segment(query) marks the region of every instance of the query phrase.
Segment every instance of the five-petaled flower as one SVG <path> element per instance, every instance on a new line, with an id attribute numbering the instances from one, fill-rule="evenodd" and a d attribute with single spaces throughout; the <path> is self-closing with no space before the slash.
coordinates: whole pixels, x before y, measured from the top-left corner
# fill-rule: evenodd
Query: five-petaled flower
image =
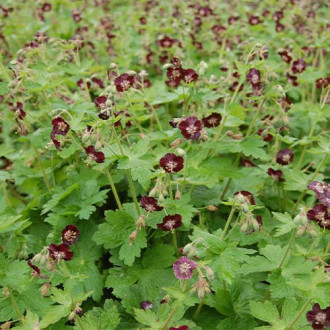
<path id="1" fill-rule="evenodd" d="M 271 168 L 270 167 L 267 171 L 268 175 L 275 181 L 283 182 L 285 181 L 283 177 L 283 172 L 280 170 L 275 170 Z"/>
<path id="2" fill-rule="evenodd" d="M 173 265 L 173 270 L 176 278 L 181 279 L 190 279 L 193 275 L 193 271 L 196 267 L 197 266 L 195 261 L 191 260 L 189 257 L 183 256 L 184 257 L 180 257 Z"/>
<path id="3" fill-rule="evenodd" d="M 202 121 L 204 126 L 208 128 L 215 127 L 219 126 L 221 121 L 222 117 L 219 113 L 214 113 L 214 112 L 208 116 L 203 118 Z"/>
<path id="4" fill-rule="evenodd" d="M 179 156 L 176 156 L 176 155 L 172 153 L 169 153 L 160 159 L 160 166 L 168 173 L 174 173 L 178 172 L 183 169 L 184 164 L 184 160 L 183 157 Z"/>
<path id="5" fill-rule="evenodd" d="M 313 329 L 316 330 L 321 330 L 326 328 L 324 327 L 330 327 L 330 306 L 324 309 L 321 309 L 319 304 L 317 302 L 315 305 L 314 303 L 312 310 L 306 313 L 306 317 L 307 321 L 311 324 Z"/>
<path id="6" fill-rule="evenodd" d="M 297 60 L 293 62 L 292 61 L 291 69 L 294 74 L 298 73 L 302 73 L 306 68 L 306 63 L 303 59 L 299 59 Z"/>
<path id="7" fill-rule="evenodd" d="M 196 70 L 190 69 L 185 69 L 183 73 L 183 77 L 182 77 L 185 83 L 191 83 L 197 80 L 199 76 L 195 71 Z"/>
<path id="8" fill-rule="evenodd" d="M 327 205 L 321 204 L 316 204 L 313 208 L 307 212 L 307 217 L 308 219 L 316 222 L 319 226 L 323 228 L 330 229 L 330 216 Z"/>
<path id="9" fill-rule="evenodd" d="M 169 330 L 189 330 L 189 327 L 186 325 L 181 325 L 183 326 L 173 327 L 169 327 Z"/>
<path id="10" fill-rule="evenodd" d="M 182 226 L 182 217 L 180 214 L 177 214 L 173 215 L 168 215 L 164 217 L 162 223 L 156 225 L 164 231 L 171 231 Z"/>
<path id="11" fill-rule="evenodd" d="M 73 245 L 77 242 L 80 235 L 79 229 L 76 226 L 72 225 L 67 225 L 62 231 L 62 242 L 69 245 Z"/>
<path id="12" fill-rule="evenodd" d="M 94 146 L 87 146 L 89 147 L 85 147 L 85 151 L 89 158 L 89 159 L 98 163 L 103 163 L 105 158 L 104 153 L 100 151 L 96 151 Z"/>
<path id="13" fill-rule="evenodd" d="M 57 117 L 52 120 L 53 129 L 51 133 L 51 139 L 55 146 L 57 150 L 60 150 L 61 149 L 61 145 L 59 141 L 56 139 L 56 135 L 60 135 L 65 136 L 68 132 L 70 130 L 70 126 L 64 119 L 60 117 Z"/>
<path id="14" fill-rule="evenodd" d="M 293 162 L 294 156 L 292 150 L 288 149 L 283 149 L 279 151 L 276 156 L 276 162 L 279 164 L 284 165 L 288 165 Z"/>
<path id="15" fill-rule="evenodd" d="M 131 87 L 134 85 L 135 79 L 133 75 L 130 75 L 126 73 L 125 73 L 115 78 L 114 83 L 116 87 L 117 91 L 122 92 L 126 91 Z"/>
<path id="16" fill-rule="evenodd" d="M 247 74 L 246 76 L 246 80 L 253 86 L 258 85 L 260 82 L 260 71 L 254 68 L 251 68 Z"/>
<path id="17" fill-rule="evenodd" d="M 146 196 L 143 196 L 140 201 L 141 208 L 142 206 L 146 211 L 151 212 L 156 211 L 160 211 L 164 208 L 161 206 L 159 206 L 157 201 L 155 198 Z"/>
<path id="18" fill-rule="evenodd" d="M 50 244 L 48 248 L 49 252 L 49 257 L 54 260 L 57 261 L 63 260 L 68 261 L 72 259 L 74 254 L 71 250 L 70 252 L 70 246 L 67 244 L 63 243 L 59 245 L 54 244 Z"/>
<path id="19" fill-rule="evenodd" d="M 239 201 L 241 203 L 243 202 L 253 204 L 251 205 L 255 205 L 255 202 L 253 194 L 247 191 L 243 190 L 234 193 L 235 199 Z"/>
<path id="20" fill-rule="evenodd" d="M 199 120 L 194 116 L 189 116 L 180 122 L 179 127 L 181 133 L 186 139 L 191 140 L 196 140 L 200 137 L 203 126 L 201 121 Z"/>

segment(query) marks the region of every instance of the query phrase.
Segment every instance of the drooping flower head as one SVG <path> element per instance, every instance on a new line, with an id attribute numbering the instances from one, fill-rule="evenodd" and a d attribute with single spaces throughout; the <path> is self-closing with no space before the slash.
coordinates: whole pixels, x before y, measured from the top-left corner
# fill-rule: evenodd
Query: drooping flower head
<path id="1" fill-rule="evenodd" d="M 285 50 L 281 50 L 277 53 L 281 56 L 281 58 L 284 62 L 289 63 L 292 61 L 292 57 L 289 55 L 288 51 L 284 49 Z"/>
<path id="2" fill-rule="evenodd" d="M 114 83 L 116 87 L 117 91 L 122 92 L 126 91 L 131 87 L 134 85 L 135 79 L 133 75 L 130 75 L 126 73 L 125 73 L 115 78 Z"/>
<path id="3" fill-rule="evenodd" d="M 302 73 L 306 68 L 306 63 L 303 59 L 299 59 L 297 60 L 293 62 L 292 61 L 291 69 L 294 74 L 298 73 Z"/>
<path id="4" fill-rule="evenodd" d="M 146 211 L 151 212 L 156 211 L 160 211 L 164 208 L 163 207 L 158 205 L 158 203 L 156 199 L 152 197 L 145 196 L 141 198 L 140 203 L 141 207 L 143 207 Z"/>
<path id="5" fill-rule="evenodd" d="M 173 215 L 168 215 L 164 217 L 162 223 L 156 225 L 164 231 L 171 231 L 182 226 L 182 217 L 180 214 L 177 214 Z"/>
<path id="6" fill-rule="evenodd" d="M 27 263 L 30 268 L 32 268 L 32 270 L 33 270 L 31 275 L 34 277 L 40 277 L 41 272 L 40 268 L 39 268 L 36 266 L 32 264 L 31 260 L 28 260 Z"/>
<path id="7" fill-rule="evenodd" d="M 279 164 L 284 165 L 288 165 L 293 162 L 294 156 L 292 150 L 288 149 L 283 149 L 279 151 L 276 156 L 276 162 Z"/>
<path id="8" fill-rule="evenodd" d="M 185 69 L 183 75 L 183 79 L 185 83 L 191 83 L 197 80 L 199 76 L 195 71 L 196 70 L 190 69 Z"/>
<path id="9" fill-rule="evenodd" d="M 219 126 L 221 121 L 222 117 L 220 114 L 216 113 L 213 113 L 208 116 L 203 118 L 202 121 L 204 126 L 208 128 L 215 127 Z"/>
<path id="10" fill-rule="evenodd" d="M 193 270 L 196 268 L 196 264 L 195 261 L 194 261 L 189 258 L 184 256 L 185 257 L 180 257 L 173 265 L 173 270 L 176 278 L 181 279 L 189 279 L 191 278 L 193 274 Z"/>
<path id="11" fill-rule="evenodd" d="M 270 167 L 267 171 L 267 174 L 275 181 L 283 182 L 285 181 L 283 177 L 283 172 L 280 170 L 275 170 L 271 168 Z"/>
<path id="12" fill-rule="evenodd" d="M 60 117 L 57 117 L 52 120 L 53 129 L 51 133 L 51 139 L 55 146 L 57 150 L 60 150 L 61 149 L 61 145 L 59 141 L 56 139 L 56 135 L 60 135 L 65 136 L 68 132 L 70 130 L 70 126 L 64 119 Z"/>
<path id="13" fill-rule="evenodd" d="M 106 108 L 107 97 L 105 96 L 100 96 L 95 98 L 94 102 L 97 107 L 102 110 Z"/>
<path id="14" fill-rule="evenodd" d="M 191 140 L 196 140 L 200 138 L 202 128 L 203 128 L 202 122 L 199 120 L 194 116 L 190 116 L 180 122 L 179 127 L 181 133 L 186 139 Z"/>
<path id="15" fill-rule="evenodd" d="M 79 230 L 76 226 L 72 225 L 67 225 L 62 231 L 62 242 L 67 244 L 70 245 L 74 245 L 78 241 L 80 234 Z"/>
<path id="16" fill-rule="evenodd" d="M 312 310 L 306 313 L 306 317 L 307 321 L 311 324 L 313 329 L 316 330 L 320 330 L 325 329 L 325 328 L 330 326 L 330 306 L 324 309 L 321 309 L 319 304 L 317 302 L 315 305 L 314 303 Z"/>
<path id="17" fill-rule="evenodd" d="M 310 210 L 308 210 L 307 214 L 307 218 L 310 220 L 314 221 L 322 228 L 330 229 L 330 216 L 327 205 L 322 204 L 317 204 Z"/>
<path id="18" fill-rule="evenodd" d="M 54 244 L 50 244 L 48 248 L 49 252 L 49 257 L 54 260 L 56 261 L 63 260 L 68 261 L 72 259 L 74 254 L 71 250 L 70 252 L 70 246 L 67 244 L 63 243 L 59 245 Z"/>
<path id="19" fill-rule="evenodd" d="M 105 158 L 104 153 L 100 151 L 96 151 L 94 146 L 87 146 L 89 147 L 85 147 L 86 154 L 88 155 L 89 159 L 98 163 L 103 163 Z"/>
<path id="20" fill-rule="evenodd" d="M 255 205 L 255 201 L 252 193 L 251 193 L 247 191 L 243 190 L 234 193 L 235 199 L 242 203 L 243 202 L 248 203 L 254 205 Z"/>
<path id="21" fill-rule="evenodd" d="M 183 169 L 184 164 L 183 166 L 184 161 L 183 157 L 179 156 L 176 156 L 176 155 L 172 153 L 169 153 L 160 159 L 160 166 L 168 173 L 174 173 L 178 172 Z"/>
<path id="22" fill-rule="evenodd" d="M 268 142 L 272 140 L 273 139 L 273 135 L 269 133 L 265 132 L 265 130 L 261 129 L 260 128 L 257 132 L 257 134 L 263 138 L 263 141 Z"/>

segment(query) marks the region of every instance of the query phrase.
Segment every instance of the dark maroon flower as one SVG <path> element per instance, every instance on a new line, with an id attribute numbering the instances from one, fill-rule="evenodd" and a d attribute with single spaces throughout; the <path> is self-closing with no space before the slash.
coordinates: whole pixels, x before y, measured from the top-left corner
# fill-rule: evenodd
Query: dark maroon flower
<path id="1" fill-rule="evenodd" d="M 41 10 L 44 12 L 49 12 L 52 8 L 51 4 L 46 2 L 47 3 L 43 3 L 41 7 Z"/>
<path id="2" fill-rule="evenodd" d="M 268 58 L 269 54 L 269 47 L 267 46 L 263 46 L 262 48 L 258 50 L 258 56 L 260 60 L 264 59 L 266 60 Z"/>
<path id="3" fill-rule="evenodd" d="M 28 260 L 27 263 L 29 267 L 33 269 L 31 276 L 32 275 L 34 277 L 40 277 L 41 273 L 40 267 L 39 269 L 37 266 L 36 266 L 32 264 L 31 260 Z"/>
<path id="4" fill-rule="evenodd" d="M 185 83 L 191 83 L 197 80 L 199 76 L 195 71 L 196 70 L 190 69 L 186 69 L 188 70 L 184 70 L 183 77 L 183 81 L 184 79 Z"/>
<path id="5" fill-rule="evenodd" d="M 175 327 L 170 327 L 169 330 L 189 330 L 189 327 L 185 325 L 181 326 Z"/>
<path id="6" fill-rule="evenodd" d="M 191 140 L 196 140 L 200 137 L 202 128 L 203 128 L 202 122 L 199 120 L 194 116 L 190 116 L 180 122 L 179 127 L 181 133 L 186 139 Z"/>
<path id="7" fill-rule="evenodd" d="M 241 161 L 242 166 L 247 167 L 253 167 L 257 166 L 249 159 L 246 159 L 242 158 Z"/>
<path id="8" fill-rule="evenodd" d="M 17 116 L 19 119 L 23 120 L 26 116 L 26 114 L 24 110 L 23 109 L 23 103 L 19 102 L 17 102 L 16 104 L 16 108 L 12 103 L 9 103 L 10 110 L 14 112 Z"/>
<path id="9" fill-rule="evenodd" d="M 273 16 L 273 20 L 277 22 L 283 18 L 284 16 L 283 11 L 278 11 L 274 12 Z"/>
<path id="10" fill-rule="evenodd" d="M 294 74 L 298 73 L 302 73 L 306 68 L 306 63 L 303 59 L 299 59 L 297 60 L 292 62 L 291 69 Z"/>
<path id="11" fill-rule="evenodd" d="M 92 82 L 94 82 L 98 87 L 102 89 L 104 88 L 104 84 L 102 80 L 96 77 L 94 77 L 90 80 L 92 80 Z"/>
<path id="12" fill-rule="evenodd" d="M 157 44 L 161 47 L 166 48 L 170 48 L 178 41 L 175 39 L 173 39 L 168 36 L 163 37 L 162 39 L 158 40 Z"/>
<path id="13" fill-rule="evenodd" d="M 71 13 L 71 15 L 75 22 L 78 23 L 82 20 L 81 13 L 77 10 L 72 10 Z"/>
<path id="14" fill-rule="evenodd" d="M 235 92 L 239 85 L 239 83 L 240 82 L 236 81 L 230 86 L 229 90 L 233 92 Z M 240 84 L 239 91 L 240 92 L 243 90 L 244 86 L 244 84 Z"/>
<path id="15" fill-rule="evenodd" d="M 202 17 L 206 17 L 212 15 L 213 13 L 212 9 L 208 7 L 202 7 L 202 6 L 198 8 L 197 13 L 199 15 Z"/>
<path id="16" fill-rule="evenodd" d="M 222 117 L 220 114 L 216 113 L 212 113 L 212 114 L 208 116 L 203 118 L 202 121 L 204 126 L 209 128 L 214 127 L 215 127 L 219 126 L 221 121 Z"/>
<path id="17" fill-rule="evenodd" d="M 173 57 L 171 62 L 175 68 L 181 68 L 182 66 L 182 61 L 177 57 Z"/>
<path id="18" fill-rule="evenodd" d="M 103 163 L 105 158 L 104 153 L 100 151 L 99 152 L 95 150 L 94 146 L 89 146 L 84 148 L 90 160 L 92 160 L 98 163 Z"/>
<path id="19" fill-rule="evenodd" d="M 64 119 L 60 117 L 57 117 L 52 120 L 53 130 L 53 132 L 57 135 L 61 135 L 65 136 L 68 132 L 70 128 L 70 126 Z"/>
<path id="20" fill-rule="evenodd" d="M 141 25 L 146 25 L 147 21 L 148 20 L 144 17 L 140 17 L 139 20 Z"/>
<path id="21" fill-rule="evenodd" d="M 149 301 L 142 301 L 140 305 L 143 310 L 152 309 L 153 307 L 153 303 Z"/>
<path id="22" fill-rule="evenodd" d="M 246 76 L 246 80 L 253 85 L 256 85 L 260 83 L 260 71 L 254 68 L 251 68 Z"/>
<path id="23" fill-rule="evenodd" d="M 227 21 L 229 25 L 232 25 L 236 23 L 239 19 L 239 17 L 237 16 L 230 16 Z"/>
<path id="24" fill-rule="evenodd" d="M 183 157 L 179 156 L 176 156 L 176 155 L 172 153 L 169 153 L 160 159 L 160 166 L 168 173 L 174 173 L 178 172 L 182 169 L 184 165 L 184 161 Z"/>
<path id="25" fill-rule="evenodd" d="M 316 204 L 313 208 L 307 212 L 307 218 L 310 220 L 316 221 L 319 226 L 323 228 L 330 229 L 330 216 L 327 205 L 321 204 Z"/>
<path id="26" fill-rule="evenodd" d="M 54 244 L 50 244 L 48 248 L 49 252 L 49 257 L 54 260 L 56 261 L 63 260 L 68 261 L 72 259 L 74 254 L 71 250 L 70 252 L 70 246 L 67 244 L 63 243 L 59 245 Z"/>
<path id="27" fill-rule="evenodd" d="M 326 88 L 329 86 L 330 82 L 330 77 L 326 78 L 320 78 L 315 81 L 316 85 L 316 87 L 317 89 Z"/>
<path id="28" fill-rule="evenodd" d="M 48 41 L 48 38 L 45 32 L 41 32 L 37 31 L 34 36 L 34 40 L 38 43 L 43 43 Z"/>
<path id="29" fill-rule="evenodd" d="M 255 205 L 255 201 L 253 196 L 252 193 L 251 193 L 247 191 L 244 190 L 233 193 L 235 194 L 233 195 L 236 196 L 236 199 L 239 199 L 240 203 L 243 199 L 246 203 L 249 203 L 253 205 Z"/>
<path id="30" fill-rule="evenodd" d="M 285 181 L 283 177 L 283 172 L 280 170 L 275 170 L 271 168 L 270 167 L 267 171 L 268 175 L 272 177 L 271 178 L 275 181 L 277 181 L 281 182 Z"/>
<path id="31" fill-rule="evenodd" d="M 100 97 L 96 97 L 94 101 L 95 105 L 102 110 L 106 108 L 107 97 L 105 96 L 98 96 Z"/>
<path id="32" fill-rule="evenodd" d="M 276 22 L 276 29 L 275 27 L 276 31 L 276 32 L 280 32 L 284 30 L 285 28 L 285 27 L 282 23 L 278 22 Z"/>
<path id="33" fill-rule="evenodd" d="M 77 84 L 77 85 L 81 90 L 85 90 L 85 84 L 83 79 L 79 79 L 76 84 Z M 91 83 L 88 81 L 87 83 L 86 81 L 86 85 L 89 90 L 91 86 Z"/>
<path id="34" fill-rule="evenodd" d="M 62 242 L 67 244 L 69 245 L 73 245 L 77 242 L 80 235 L 79 229 L 76 226 L 72 225 L 67 225 L 62 231 Z"/>
<path id="35" fill-rule="evenodd" d="M 259 17 L 260 16 L 250 16 L 249 19 L 249 24 L 252 25 L 256 25 L 261 23 L 261 21 Z"/>
<path id="36" fill-rule="evenodd" d="M 276 156 L 276 162 L 279 164 L 284 165 L 288 165 L 293 162 L 294 156 L 293 152 L 289 149 L 283 149 L 279 151 Z"/>
<path id="37" fill-rule="evenodd" d="M 279 51 L 278 53 L 281 57 L 284 62 L 289 63 L 292 61 L 292 57 L 289 54 L 287 50 L 281 50 L 283 51 Z"/>
<path id="38" fill-rule="evenodd" d="M 263 129 L 259 129 L 257 132 L 258 135 L 262 137 L 265 142 L 271 141 L 273 139 L 273 135 L 272 135 L 268 133 L 264 133 L 264 130 Z"/>
<path id="39" fill-rule="evenodd" d="M 117 91 L 122 92 L 126 91 L 131 87 L 133 86 L 135 81 L 134 76 L 124 73 L 117 77 L 114 81 Z"/>
<path id="40" fill-rule="evenodd" d="M 330 306 L 324 309 L 321 309 L 319 304 L 317 302 L 315 305 L 314 303 L 312 310 L 306 313 L 306 317 L 307 321 L 311 324 L 313 329 L 316 330 L 321 330 L 327 328 L 325 327 L 330 327 Z"/>
<path id="41" fill-rule="evenodd" d="M 177 78 L 173 80 L 169 80 L 165 81 L 165 84 L 169 87 L 173 88 L 178 87 L 181 81 L 181 79 L 179 78 Z"/>
<path id="42" fill-rule="evenodd" d="M 172 68 L 168 68 L 166 73 L 168 78 L 171 80 L 176 80 L 178 79 L 180 83 L 180 81 L 183 77 L 185 72 L 184 72 L 185 70 L 180 67 L 176 67 Z"/>
<path id="43" fill-rule="evenodd" d="M 162 223 L 156 225 L 164 231 L 171 231 L 182 226 L 182 216 L 178 214 L 174 214 L 176 215 L 168 215 L 164 217 Z"/>
<path id="44" fill-rule="evenodd" d="M 184 257 L 180 257 L 173 265 L 173 270 L 176 278 L 181 279 L 189 279 L 192 277 L 193 273 L 193 270 L 197 267 L 196 262 L 185 256 Z"/>
<path id="45" fill-rule="evenodd" d="M 142 197 L 140 201 L 140 205 L 147 211 L 150 212 L 156 211 L 160 211 L 164 208 L 163 207 L 158 205 L 158 203 L 156 199 L 152 197 L 151 197 L 146 196 Z"/>
<path id="46" fill-rule="evenodd" d="M 218 24 L 213 26 L 212 25 L 211 30 L 214 34 L 219 35 L 227 29 L 223 26 L 224 25 Z"/>

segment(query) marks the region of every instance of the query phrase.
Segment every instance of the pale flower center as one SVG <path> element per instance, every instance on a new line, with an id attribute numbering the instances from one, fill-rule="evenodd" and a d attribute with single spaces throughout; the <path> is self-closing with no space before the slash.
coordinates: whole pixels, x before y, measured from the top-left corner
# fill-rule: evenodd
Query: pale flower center
<path id="1" fill-rule="evenodd" d="M 282 156 L 282 160 L 285 162 L 289 162 L 290 160 L 290 155 L 286 155 L 288 154 Z"/>
<path id="2" fill-rule="evenodd" d="M 188 263 L 184 263 L 180 265 L 180 272 L 186 275 L 188 275 L 191 268 L 191 267 Z"/>
<path id="3" fill-rule="evenodd" d="M 170 171 L 172 172 L 177 166 L 177 163 L 173 161 L 169 161 L 166 165 L 166 168 Z"/>
<path id="4" fill-rule="evenodd" d="M 326 320 L 326 314 L 322 312 L 318 313 L 317 313 L 315 318 L 317 322 L 321 323 L 322 325 Z"/>
<path id="5" fill-rule="evenodd" d="M 164 225 L 165 227 L 171 230 L 173 229 L 176 223 L 176 221 L 174 220 L 171 220 L 167 221 Z"/>
<path id="6" fill-rule="evenodd" d="M 128 90 L 130 86 L 130 82 L 126 80 L 124 81 L 120 84 L 123 89 L 124 90 Z"/>
<path id="7" fill-rule="evenodd" d="M 258 83 L 259 79 L 258 75 L 256 74 L 255 73 L 252 77 L 252 83 L 254 84 Z"/>
<path id="8" fill-rule="evenodd" d="M 55 259 L 57 259 L 57 260 L 65 258 L 65 253 L 63 252 L 57 252 L 57 251 L 53 253 Z"/>
<path id="9" fill-rule="evenodd" d="M 186 130 L 190 135 L 191 135 L 195 134 L 197 130 L 195 126 L 193 125 L 191 125 L 187 127 Z"/>

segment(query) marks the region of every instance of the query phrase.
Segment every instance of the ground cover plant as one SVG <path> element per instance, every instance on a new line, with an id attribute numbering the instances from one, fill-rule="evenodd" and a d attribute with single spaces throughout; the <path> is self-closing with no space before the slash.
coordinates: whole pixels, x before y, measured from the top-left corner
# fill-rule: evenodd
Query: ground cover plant
<path id="1" fill-rule="evenodd" d="M 104 329 L 215 329 L 232 330 L 267 329 L 324 329 L 330 326 L 329 254 L 330 188 L 327 178 L 329 147 L 329 81 L 328 60 L 329 14 L 325 1 L 292 0 L 288 1 L 146 0 L 41 1 L 2 0 L 0 6 L 0 280 L 0 322 L 3 329 Z"/>

